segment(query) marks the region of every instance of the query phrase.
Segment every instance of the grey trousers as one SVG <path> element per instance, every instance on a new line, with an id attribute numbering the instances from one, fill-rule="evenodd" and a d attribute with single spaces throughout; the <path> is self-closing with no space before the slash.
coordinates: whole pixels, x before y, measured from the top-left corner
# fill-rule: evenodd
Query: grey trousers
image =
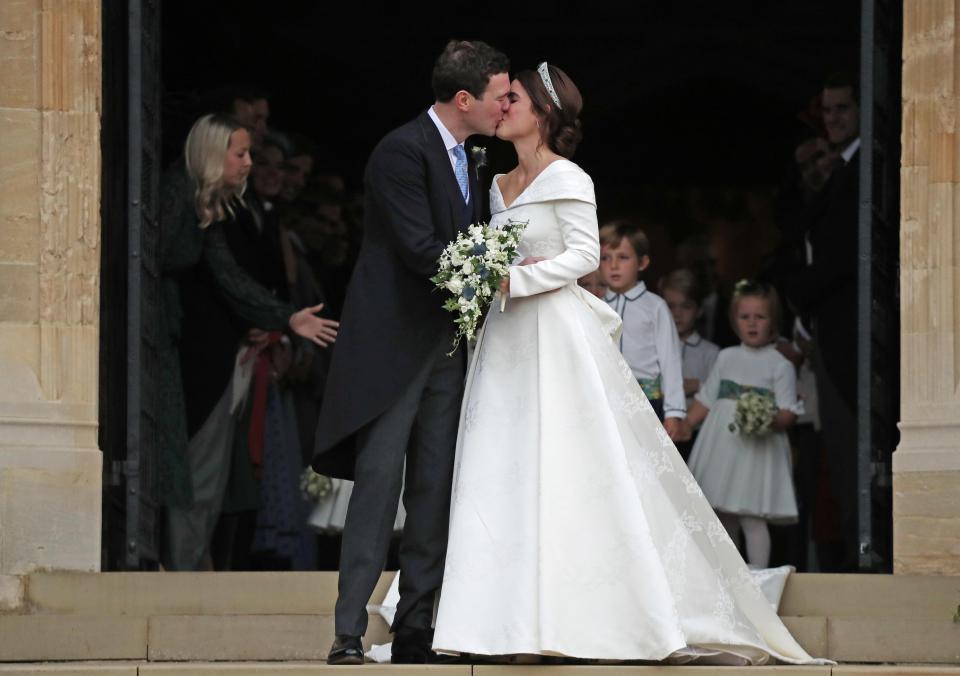
<path id="1" fill-rule="evenodd" d="M 393 628 L 428 629 L 432 626 L 434 599 L 442 581 L 447 539 L 452 479 L 460 407 L 464 385 L 464 348 L 448 358 L 449 345 L 444 340 L 421 371 L 415 376 L 397 402 L 358 434 L 355 480 L 343 532 L 335 626 L 336 633 L 362 637 L 368 625 L 366 606 L 385 565 L 401 490 L 407 515 L 399 548 L 400 596 Z"/>
<path id="2" fill-rule="evenodd" d="M 210 541 L 220 513 L 229 476 L 233 442 L 237 419 L 230 413 L 232 386 L 232 378 L 219 401 L 198 432 L 189 440 L 187 453 L 194 498 L 194 505 L 188 508 L 170 507 L 167 514 L 167 527 L 166 531 L 168 558 L 164 563 L 166 569 L 178 571 L 207 570 L 209 563 L 209 549 Z"/>

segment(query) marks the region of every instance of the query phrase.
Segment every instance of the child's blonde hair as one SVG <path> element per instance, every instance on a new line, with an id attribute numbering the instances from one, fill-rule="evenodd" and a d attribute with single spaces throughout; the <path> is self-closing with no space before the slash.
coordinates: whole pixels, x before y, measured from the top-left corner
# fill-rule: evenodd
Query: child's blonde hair
<path id="1" fill-rule="evenodd" d="M 736 333 L 736 315 L 739 301 L 747 297 L 754 297 L 761 298 L 767 301 L 770 315 L 771 338 L 775 340 L 779 337 L 782 308 L 778 292 L 773 286 L 765 282 L 755 280 L 741 279 L 735 286 L 729 310 L 729 319 L 732 328 Z"/>
<path id="2" fill-rule="evenodd" d="M 691 270 L 685 268 L 681 268 L 673 271 L 663 278 L 660 284 L 660 289 L 661 295 L 668 289 L 676 291 L 697 304 L 697 306 L 701 306 L 707 294 L 705 288 L 698 278 Z"/>
<path id="3" fill-rule="evenodd" d="M 629 242 L 639 259 L 649 255 L 650 247 L 648 238 L 641 228 L 628 220 L 614 220 L 601 227 L 599 231 L 599 238 L 601 246 L 608 246 L 617 247 L 625 237 Z"/>
<path id="4" fill-rule="evenodd" d="M 191 129 L 186 140 L 184 150 L 187 171 L 196 184 L 195 198 L 197 215 L 200 220 L 199 227 L 204 228 L 233 214 L 232 203 L 236 201 L 243 202 L 242 196 L 246 188 L 246 180 L 236 187 L 225 186 L 223 182 L 223 171 L 225 158 L 229 147 L 231 135 L 237 130 L 246 127 L 233 118 L 222 114 L 207 114 L 198 119 Z"/>

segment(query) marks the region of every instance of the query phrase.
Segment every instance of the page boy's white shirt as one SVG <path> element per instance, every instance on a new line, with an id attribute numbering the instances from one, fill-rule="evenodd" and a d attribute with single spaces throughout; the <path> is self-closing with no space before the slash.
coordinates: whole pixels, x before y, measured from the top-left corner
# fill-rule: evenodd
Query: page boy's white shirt
<path id="1" fill-rule="evenodd" d="M 604 300 L 621 316 L 623 327 L 620 348 L 635 377 L 639 379 L 652 379 L 661 376 L 661 387 L 664 399 L 664 417 L 684 418 L 686 411 L 686 400 L 683 389 L 681 357 L 678 336 L 674 322 L 666 303 L 661 297 L 648 290 L 642 280 L 636 286 L 620 295 L 609 291 Z"/>
<path id="2" fill-rule="evenodd" d="M 682 374 L 684 379 L 696 379 L 702 384 L 709 374 L 716 360 L 720 350 L 718 346 L 702 337 L 698 332 L 694 331 L 685 339 L 680 339 Z M 687 398 L 688 406 L 692 400 L 692 396 Z"/>

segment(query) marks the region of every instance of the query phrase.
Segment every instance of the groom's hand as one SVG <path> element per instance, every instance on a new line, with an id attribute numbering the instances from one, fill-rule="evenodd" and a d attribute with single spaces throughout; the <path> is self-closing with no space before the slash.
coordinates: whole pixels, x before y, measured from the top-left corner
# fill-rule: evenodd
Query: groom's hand
<path id="1" fill-rule="evenodd" d="M 521 260 L 519 264 L 521 266 L 529 265 L 532 264 L 547 260 L 545 257 L 533 256 L 528 256 Z"/>

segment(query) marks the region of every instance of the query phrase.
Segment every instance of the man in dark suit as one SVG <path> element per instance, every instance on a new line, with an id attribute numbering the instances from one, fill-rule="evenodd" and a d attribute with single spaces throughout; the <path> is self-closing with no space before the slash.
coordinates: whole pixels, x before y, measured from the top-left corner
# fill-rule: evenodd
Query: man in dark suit
<path id="1" fill-rule="evenodd" d="M 806 217 L 805 266 L 787 282 L 786 293 L 804 318 L 811 322 L 815 346 L 814 364 L 817 383 L 818 407 L 827 454 L 832 495 L 836 508 L 836 543 L 820 552 L 821 568 L 833 572 L 852 572 L 858 569 L 857 466 L 857 352 L 859 155 L 859 93 L 856 77 L 838 72 L 827 79 L 822 94 L 822 111 L 828 140 L 837 156 L 828 180 L 812 203 Z"/>
<path id="2" fill-rule="evenodd" d="M 430 281 L 443 248 L 471 223 L 483 219 L 485 206 L 464 141 L 473 134 L 493 135 L 509 103 L 509 62 L 503 54 L 481 42 L 451 41 L 435 63 L 432 81 L 436 102 L 417 118 L 386 135 L 372 152 L 365 171 L 365 226 L 364 239 L 346 299 L 318 425 L 314 467 L 320 472 L 355 480 L 343 534 L 334 643 L 327 658 L 330 664 L 362 664 L 361 638 L 367 627 L 366 605 L 385 564 L 401 488 L 407 516 L 399 550 L 400 598 L 393 625 L 393 661 L 417 663 L 431 660 L 433 601 L 442 581 L 455 446 L 465 370 L 464 348 L 449 356 L 455 329 L 452 315 L 442 309 L 443 298 Z"/>

